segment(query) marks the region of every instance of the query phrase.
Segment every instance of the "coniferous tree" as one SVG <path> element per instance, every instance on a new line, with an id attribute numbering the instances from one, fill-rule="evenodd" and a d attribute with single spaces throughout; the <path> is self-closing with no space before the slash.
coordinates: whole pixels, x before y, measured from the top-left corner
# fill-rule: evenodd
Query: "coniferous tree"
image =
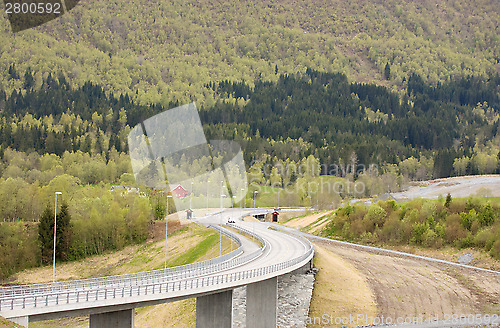
<path id="1" fill-rule="evenodd" d="M 450 193 L 448 193 L 445 200 L 444 206 L 448 208 L 449 208 L 450 205 L 452 200 L 452 197 Z"/>
<path id="2" fill-rule="evenodd" d="M 68 209 L 68 205 L 64 202 L 59 210 L 57 214 L 57 229 L 56 252 L 56 258 L 63 260 L 67 260 L 71 243 L 71 239 L 72 235 L 70 222 L 71 218 Z"/>
<path id="3" fill-rule="evenodd" d="M 54 224 L 53 210 L 49 204 L 47 206 L 42 214 L 38 227 L 38 238 L 41 250 L 41 259 L 43 263 L 50 263 L 53 253 Z"/>
<path id="4" fill-rule="evenodd" d="M 24 86 L 23 84 L 24 89 L 29 90 L 34 86 L 34 78 L 30 68 L 28 66 L 28 68 L 25 73 L 24 80 Z"/>
<path id="5" fill-rule="evenodd" d="M 53 257 L 54 224 L 54 218 L 53 209 L 49 204 L 47 206 L 42 214 L 38 228 L 38 238 L 41 250 L 42 263 L 50 263 Z M 71 242 L 71 229 L 70 222 L 71 218 L 68 212 L 68 207 L 66 203 L 63 203 L 57 214 L 57 219 L 56 250 L 56 258 L 64 260 L 68 258 L 68 254 Z"/>
<path id="6" fill-rule="evenodd" d="M 391 64 L 387 63 L 384 70 L 384 75 L 386 80 L 390 80 L 390 76 L 391 74 L 390 69 L 390 65 Z"/>

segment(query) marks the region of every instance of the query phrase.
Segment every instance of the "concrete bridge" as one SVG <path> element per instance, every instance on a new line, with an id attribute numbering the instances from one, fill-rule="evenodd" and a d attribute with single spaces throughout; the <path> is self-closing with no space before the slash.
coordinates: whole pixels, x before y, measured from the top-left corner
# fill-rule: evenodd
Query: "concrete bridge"
<path id="1" fill-rule="evenodd" d="M 238 219 L 232 226 L 259 241 L 262 247 L 248 239 L 223 228 L 216 228 L 237 241 L 239 247 L 229 254 L 212 260 L 179 267 L 136 274 L 110 277 L 24 286 L 0 288 L 0 315 L 26 327 L 31 322 L 74 316 L 90 315 L 90 327 L 134 327 L 134 308 L 159 304 L 197 297 L 196 326 L 201 328 L 210 327 L 222 328 L 232 326 L 232 292 L 235 287 L 247 286 L 246 324 L 248 328 L 276 327 L 277 317 L 277 277 L 301 268 L 309 268 L 314 252 L 311 244 L 307 239 L 271 229 L 267 224 L 255 222 L 244 222 Z M 236 210 L 232 209 L 199 219 L 199 223 L 207 225 L 220 225 L 243 214 L 254 214 L 266 212 L 269 210 Z"/>

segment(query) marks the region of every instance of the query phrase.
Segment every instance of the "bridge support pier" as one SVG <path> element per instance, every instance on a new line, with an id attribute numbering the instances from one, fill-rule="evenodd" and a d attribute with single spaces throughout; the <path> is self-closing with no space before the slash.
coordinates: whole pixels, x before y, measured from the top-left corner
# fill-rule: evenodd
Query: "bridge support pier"
<path id="1" fill-rule="evenodd" d="M 233 290 L 203 296 L 197 297 L 196 310 L 196 328 L 210 328 L 214 327 L 221 328 L 232 328 L 232 296 Z"/>
<path id="2" fill-rule="evenodd" d="M 119 311 L 102 313 L 98 314 L 90 314 L 90 320 L 89 327 L 92 328 L 134 328 L 134 321 L 135 309 L 130 309 L 126 310 Z"/>
<path id="3" fill-rule="evenodd" d="M 246 286 L 246 324 L 247 328 L 277 327 L 277 297 L 278 293 L 277 284 L 277 276 L 263 281 L 250 284 Z"/>

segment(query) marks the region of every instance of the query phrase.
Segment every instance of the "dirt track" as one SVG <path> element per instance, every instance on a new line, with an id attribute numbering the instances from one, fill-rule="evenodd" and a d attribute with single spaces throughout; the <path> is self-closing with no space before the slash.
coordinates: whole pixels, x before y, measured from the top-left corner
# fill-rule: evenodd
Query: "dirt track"
<path id="1" fill-rule="evenodd" d="M 375 254 L 326 241 L 317 241 L 316 244 L 339 256 L 353 265 L 366 280 L 375 297 L 378 315 L 394 318 L 401 318 L 418 317 L 426 320 L 430 318 L 442 318 L 446 315 L 456 314 L 461 315 L 493 313 L 500 314 L 500 275 L 494 275 L 462 269 L 453 268 L 428 262 L 424 260 L 402 258 L 379 254 Z"/>

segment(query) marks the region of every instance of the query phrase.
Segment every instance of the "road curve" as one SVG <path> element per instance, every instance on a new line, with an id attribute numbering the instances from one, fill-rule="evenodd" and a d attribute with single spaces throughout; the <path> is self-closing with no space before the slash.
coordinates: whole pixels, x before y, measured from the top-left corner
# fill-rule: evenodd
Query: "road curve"
<path id="1" fill-rule="evenodd" d="M 219 213 L 196 220 L 202 224 L 226 224 L 229 218 L 236 219 L 233 226 L 255 236 L 264 245 L 263 249 L 250 248 L 232 261 L 236 264 L 220 271 L 166 281 L 153 281 L 146 279 L 130 286 L 116 285 L 116 281 L 106 285 L 106 277 L 98 288 L 84 290 L 72 289 L 57 291 L 48 290 L 40 294 L 0 298 L 0 314 L 6 318 L 18 318 L 28 316 L 30 321 L 46 320 L 64 317 L 109 312 L 153 305 L 212 294 L 268 279 L 288 273 L 302 267 L 312 260 L 314 253 L 311 243 L 306 239 L 276 230 L 268 229 L 268 225 L 257 222 L 244 222 L 238 219 L 244 214 L 253 213 L 257 211 L 267 212 L 270 210 L 253 210 L 229 209 Z M 109 276 L 110 281 L 114 278 Z"/>

